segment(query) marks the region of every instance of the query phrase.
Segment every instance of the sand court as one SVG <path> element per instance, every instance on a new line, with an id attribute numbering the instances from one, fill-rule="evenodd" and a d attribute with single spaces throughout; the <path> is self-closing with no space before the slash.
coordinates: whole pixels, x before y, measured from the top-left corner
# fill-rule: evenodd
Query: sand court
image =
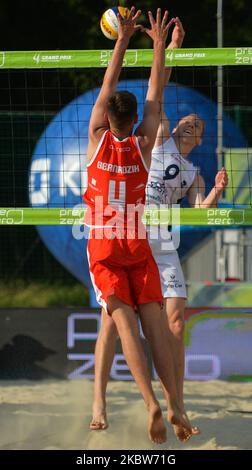
<path id="1" fill-rule="evenodd" d="M 252 449 L 252 437 L 251 433 L 252 423 L 252 383 L 235 383 L 220 381 L 198 382 L 185 381 L 185 405 L 193 425 L 198 425 L 202 431 L 202 435 L 193 437 L 187 444 L 182 444 L 177 441 L 168 423 L 168 441 L 160 446 L 152 444 L 148 439 L 146 430 L 147 416 L 143 402 L 134 383 L 111 381 L 108 386 L 107 412 L 110 426 L 106 431 L 90 431 L 88 425 L 90 420 L 93 389 L 93 382 L 86 380 L 75 380 L 71 381 L 44 381 L 40 382 L 22 381 L 0 381 L 0 411 L 1 427 L 0 450 L 27 449 L 51 449 L 120 450 L 195 449 L 217 450 Z M 165 402 L 158 382 L 154 382 L 154 389 L 165 412 Z"/>

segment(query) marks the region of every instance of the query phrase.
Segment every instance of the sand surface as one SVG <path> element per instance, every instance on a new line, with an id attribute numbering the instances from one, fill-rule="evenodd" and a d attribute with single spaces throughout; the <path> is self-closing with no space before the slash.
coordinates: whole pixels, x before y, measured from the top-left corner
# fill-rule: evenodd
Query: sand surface
<path id="1" fill-rule="evenodd" d="M 93 381 L 78 380 L 74 381 L 42 382 L 0 381 L 0 414 L 1 428 L 0 449 L 81 449 L 85 450 L 136 449 L 205 449 L 209 450 L 234 449 L 252 449 L 252 383 L 231 383 L 218 381 L 202 382 L 185 382 L 185 402 L 189 417 L 194 425 L 200 426 L 203 434 L 193 438 L 185 445 L 179 443 L 173 435 L 172 428 L 168 425 L 168 441 L 160 446 L 152 444 L 148 439 L 146 430 L 147 416 L 144 404 L 139 395 L 136 385 L 132 382 L 110 382 L 108 388 L 108 406 L 109 428 L 105 431 L 89 431 L 88 426 L 91 415 L 91 408 L 93 388 Z M 165 403 L 158 382 L 154 382 L 154 388 L 163 410 L 165 410 Z"/>

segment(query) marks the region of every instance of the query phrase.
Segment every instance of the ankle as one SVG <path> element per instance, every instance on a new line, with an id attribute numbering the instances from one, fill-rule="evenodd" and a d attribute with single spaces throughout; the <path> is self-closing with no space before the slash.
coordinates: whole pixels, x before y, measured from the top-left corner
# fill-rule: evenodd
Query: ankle
<path id="1" fill-rule="evenodd" d="M 100 399 L 94 399 L 93 404 L 93 409 L 97 409 L 104 410 L 105 412 L 106 408 L 106 402 L 105 400 L 98 398 Z"/>
<path id="2" fill-rule="evenodd" d="M 168 415 L 169 413 L 171 414 L 175 414 L 179 413 L 179 414 L 183 413 L 183 409 L 180 406 L 178 402 L 174 401 L 174 402 L 169 403 L 168 408 Z"/>
<path id="3" fill-rule="evenodd" d="M 147 405 L 147 410 L 150 412 L 155 411 L 153 410 L 161 409 L 158 401 L 154 400 L 150 402 Z"/>

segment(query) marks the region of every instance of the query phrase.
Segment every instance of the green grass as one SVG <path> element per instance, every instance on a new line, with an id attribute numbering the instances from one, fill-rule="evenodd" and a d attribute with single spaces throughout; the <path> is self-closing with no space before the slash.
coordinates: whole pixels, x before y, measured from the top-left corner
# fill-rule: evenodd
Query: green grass
<path id="1" fill-rule="evenodd" d="M 51 283 L 47 282 L 33 282 L 27 283 L 22 280 L 9 283 L 8 284 L 0 282 L 0 307 L 10 308 L 23 307 L 43 308 L 44 307 L 61 307 L 86 306 L 89 304 L 88 295 L 88 290 L 81 284 L 77 282 L 69 285 L 62 282 Z"/>
<path id="2" fill-rule="evenodd" d="M 238 375 L 232 375 L 227 378 L 228 381 L 235 382 L 252 382 L 252 375 L 240 375 L 236 374 Z"/>

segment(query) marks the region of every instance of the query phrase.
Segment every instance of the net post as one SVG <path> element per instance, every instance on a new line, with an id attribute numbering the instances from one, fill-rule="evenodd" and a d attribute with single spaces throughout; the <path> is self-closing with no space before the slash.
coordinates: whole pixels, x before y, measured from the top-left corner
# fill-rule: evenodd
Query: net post
<path id="1" fill-rule="evenodd" d="M 222 169 L 223 163 L 223 131 L 223 65 L 218 66 L 217 73 L 217 152 L 218 170 Z M 217 47 L 222 49 L 223 45 L 223 9 L 222 0 L 217 0 Z"/>

